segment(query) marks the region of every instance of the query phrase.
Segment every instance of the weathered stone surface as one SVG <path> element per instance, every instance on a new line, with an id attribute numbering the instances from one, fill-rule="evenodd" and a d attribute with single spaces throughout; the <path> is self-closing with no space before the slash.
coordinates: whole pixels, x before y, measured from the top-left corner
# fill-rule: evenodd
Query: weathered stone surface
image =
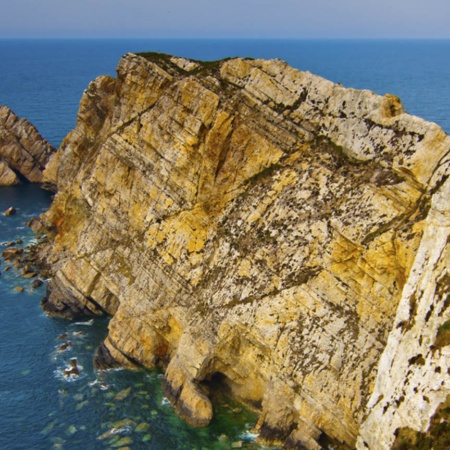
<path id="1" fill-rule="evenodd" d="M 40 279 L 36 279 L 32 281 L 31 285 L 30 285 L 32 289 L 36 289 L 43 285 L 43 281 Z"/>
<path id="2" fill-rule="evenodd" d="M 410 276 L 404 290 L 397 312 L 394 325 L 379 364 L 378 375 L 373 393 L 368 405 L 369 414 L 361 429 L 358 448 L 371 448 L 390 449 L 394 441 L 396 429 L 407 427 L 420 431 L 426 431 L 429 425 L 429 419 L 450 394 L 450 378 L 448 370 L 450 361 L 450 341 L 446 340 L 441 346 L 438 341 L 439 332 L 449 324 L 450 316 L 448 309 L 450 302 L 450 253 L 449 249 L 450 221 L 450 181 L 446 176 L 444 184 L 433 197 L 424 232 Z"/>
<path id="3" fill-rule="evenodd" d="M 10 216 L 15 214 L 16 213 L 16 209 L 13 207 L 9 207 L 3 214 L 6 216 Z"/>
<path id="4" fill-rule="evenodd" d="M 18 258 L 19 256 L 23 254 L 23 248 L 15 247 L 10 247 L 3 250 L 2 255 L 5 260 L 12 260 Z"/>
<path id="5" fill-rule="evenodd" d="M 0 161 L 0 185 L 4 186 L 15 185 L 20 183 L 20 179 L 19 178 L 16 174 L 9 166 L 5 161 L 1 160 Z"/>
<path id="6" fill-rule="evenodd" d="M 7 106 L 0 106 L 0 185 L 12 185 L 20 183 L 20 175 L 32 182 L 42 182 L 43 175 L 43 171 L 51 156 L 56 150 L 41 136 L 33 125 L 25 119 L 18 118 Z"/>
<path id="7" fill-rule="evenodd" d="M 234 395 L 261 412 L 259 423 L 260 441 L 285 443 L 291 448 L 318 448 L 317 442 L 325 436 L 354 447 L 363 422 L 360 441 L 375 449 L 390 444 L 395 426 L 425 426 L 446 390 L 448 357 L 445 346 L 434 352 L 426 349 L 448 313 L 436 303 L 447 295 L 448 225 L 440 219 L 447 216 L 446 198 L 450 139 L 438 126 L 406 114 L 398 98 L 349 89 L 292 68 L 281 61 L 234 59 L 221 62 L 200 63 L 156 54 L 127 55 L 119 62 L 117 80 L 104 76 L 91 83 L 82 99 L 76 128 L 67 137 L 45 172 L 48 181 L 58 184 L 58 193 L 50 209 L 39 221 L 55 237 L 48 251 L 56 272 L 44 302 L 44 310 L 72 317 L 82 314 L 114 313 L 108 336 L 97 353 L 99 367 L 168 364 L 165 379 L 166 394 L 182 416 L 195 425 L 206 425 L 214 411 L 208 396 L 208 381 L 220 379 Z M 405 373 L 405 364 L 420 353 L 424 359 L 407 378 L 415 381 L 407 389 L 402 385 L 405 375 L 390 374 L 390 363 L 399 364 Z M 376 402 L 389 402 L 389 424 L 378 426 Z M 415 388 L 434 391 L 427 409 L 418 406 Z M 402 411 L 403 402 L 405 408 L 417 407 L 411 420 Z M 418 388 L 420 377 L 432 384 Z M 396 397 L 401 389 L 406 389 L 402 402 Z M 429 301 L 434 305 L 426 321 Z M 434 249 L 432 233 L 438 233 Z M 437 358 L 442 370 L 436 373 Z"/>

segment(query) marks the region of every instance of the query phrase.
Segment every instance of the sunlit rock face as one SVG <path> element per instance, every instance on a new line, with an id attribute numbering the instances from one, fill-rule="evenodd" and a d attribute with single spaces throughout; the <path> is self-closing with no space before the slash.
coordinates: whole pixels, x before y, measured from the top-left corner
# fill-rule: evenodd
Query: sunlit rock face
<path id="1" fill-rule="evenodd" d="M 41 136 L 33 125 L 25 119 L 17 117 L 7 106 L 0 106 L 0 186 L 20 184 L 21 179 L 39 183 L 42 182 L 43 175 L 43 171 L 51 156 L 56 150 Z"/>
<path id="2" fill-rule="evenodd" d="M 288 447 L 314 449 L 327 438 L 351 447 L 390 448 L 396 428 L 407 426 L 425 429 L 435 408 L 448 394 L 448 346 L 433 351 L 427 347 L 448 317 L 447 306 L 448 219 L 447 190 L 450 138 L 436 125 L 406 114 L 398 97 L 348 89 L 275 60 L 233 59 L 206 63 L 156 54 L 126 55 L 119 63 L 116 79 L 101 76 L 89 85 L 82 98 L 76 128 L 68 135 L 46 169 L 45 180 L 58 186 L 58 195 L 41 222 L 53 239 L 47 251 L 56 273 L 42 306 L 51 314 L 75 317 L 81 314 L 112 314 L 108 336 L 97 352 L 97 367 L 166 365 L 165 391 L 181 416 L 194 425 L 207 425 L 214 414 L 209 393 L 211 379 L 225 384 L 236 397 L 260 411 L 259 441 L 284 444 Z M 413 387 L 429 382 L 430 401 L 424 409 Z M 422 353 L 425 364 L 416 364 L 406 378 L 408 359 Z M 385 404 L 389 404 L 389 418 L 380 419 Z M 402 403 L 396 398 L 407 382 Z M 414 406 L 414 416 L 403 411 Z"/>

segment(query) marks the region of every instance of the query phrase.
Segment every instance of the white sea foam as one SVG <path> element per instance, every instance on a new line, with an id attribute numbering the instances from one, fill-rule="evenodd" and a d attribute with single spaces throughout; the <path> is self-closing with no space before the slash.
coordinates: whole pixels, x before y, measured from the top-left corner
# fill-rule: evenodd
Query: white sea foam
<path id="1" fill-rule="evenodd" d="M 94 322 L 94 319 L 90 319 L 89 321 L 83 322 L 76 322 L 72 324 L 74 325 L 91 326 L 92 326 Z"/>
<path id="2" fill-rule="evenodd" d="M 95 380 L 88 383 L 88 384 L 90 387 L 97 386 L 97 384 L 99 388 L 101 389 L 99 390 L 108 390 L 109 388 L 109 386 L 104 382 L 97 379 L 95 379 Z"/>
<path id="3" fill-rule="evenodd" d="M 258 434 L 252 433 L 249 431 L 244 431 L 239 437 L 240 439 L 248 441 L 252 441 L 256 439 L 258 436 Z"/>
<path id="4" fill-rule="evenodd" d="M 170 402 L 168 398 L 166 397 L 164 397 L 161 402 L 161 405 L 164 406 L 170 406 L 171 403 Z"/>

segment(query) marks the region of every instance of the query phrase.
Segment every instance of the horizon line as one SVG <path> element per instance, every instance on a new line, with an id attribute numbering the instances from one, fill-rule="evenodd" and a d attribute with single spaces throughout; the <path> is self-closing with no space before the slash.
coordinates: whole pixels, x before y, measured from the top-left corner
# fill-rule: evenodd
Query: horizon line
<path id="1" fill-rule="evenodd" d="M 68 40 L 96 40 L 100 41 L 125 40 L 159 40 L 170 41 L 174 40 L 209 41 L 272 41 L 276 40 L 281 41 L 450 41 L 450 37 L 281 37 L 277 36 L 273 37 L 220 37 L 206 36 L 154 37 L 73 37 L 53 36 L 51 37 L 37 36 L 22 37 L 0 36 L 0 40 L 6 40 L 15 41 L 24 40 Z"/>

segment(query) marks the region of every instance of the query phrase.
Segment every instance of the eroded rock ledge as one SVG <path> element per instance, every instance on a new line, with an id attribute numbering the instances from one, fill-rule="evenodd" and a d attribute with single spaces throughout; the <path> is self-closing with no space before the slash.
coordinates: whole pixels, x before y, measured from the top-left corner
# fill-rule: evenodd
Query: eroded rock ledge
<path id="1" fill-rule="evenodd" d="M 43 172 L 50 158 L 56 151 L 38 132 L 34 126 L 25 119 L 17 117 L 8 107 L 0 105 L 0 185 L 12 185 L 19 184 L 22 178 L 32 182 L 42 183 Z"/>
<path id="2" fill-rule="evenodd" d="M 237 397 L 261 412 L 259 423 L 260 441 L 285 443 L 287 447 L 315 449 L 327 437 L 352 448 L 358 439 L 359 448 L 390 448 L 400 426 L 426 430 L 431 415 L 448 394 L 448 346 L 431 349 L 439 329 L 448 319 L 448 186 L 450 138 L 436 125 L 406 114 L 398 98 L 345 88 L 276 60 L 234 59 L 205 63 L 157 54 L 127 54 L 119 63 L 116 79 L 102 76 L 90 84 L 82 98 L 76 128 L 67 136 L 45 173 L 45 180 L 58 185 L 58 195 L 40 222 L 53 238 L 49 253 L 56 273 L 43 305 L 50 314 L 74 315 L 112 313 L 108 337 L 97 353 L 99 367 L 168 364 L 165 379 L 166 393 L 183 417 L 197 425 L 207 425 L 214 411 L 208 396 L 208 380 L 222 380 Z M 383 423 L 383 409 L 390 414 Z M 419 398 L 428 397 L 426 408 Z M 413 407 L 414 416 L 403 413 Z"/>

